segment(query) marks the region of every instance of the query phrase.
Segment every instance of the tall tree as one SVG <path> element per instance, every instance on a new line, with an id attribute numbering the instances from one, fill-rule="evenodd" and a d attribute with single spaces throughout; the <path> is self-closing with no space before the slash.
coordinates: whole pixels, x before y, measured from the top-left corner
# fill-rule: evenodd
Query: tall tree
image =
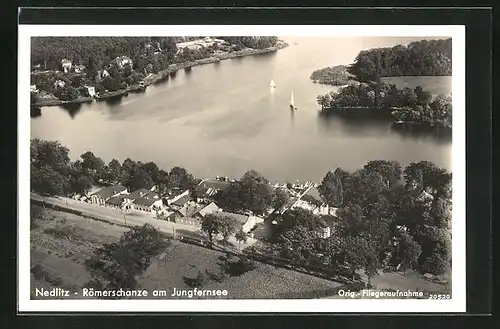
<path id="1" fill-rule="evenodd" d="M 418 264 L 418 260 L 422 252 L 421 246 L 415 241 L 413 237 L 406 232 L 401 232 L 398 243 L 398 255 L 404 270 L 404 274 L 406 274 L 406 270 L 415 266 Z"/>
<path id="2" fill-rule="evenodd" d="M 86 261 L 86 266 L 92 277 L 91 286 L 109 290 L 128 289 L 135 289 L 137 286 L 137 277 L 145 271 L 149 266 L 151 262 L 151 258 L 157 254 L 169 244 L 159 231 L 150 225 L 146 224 L 141 227 L 134 227 L 129 231 L 124 233 L 117 243 L 106 244 L 102 247 L 95 250 L 95 256 Z"/>
<path id="3" fill-rule="evenodd" d="M 248 170 L 242 177 L 239 182 L 241 188 L 239 196 L 244 208 L 249 210 L 256 214 L 264 214 L 271 205 L 273 200 L 273 194 L 270 186 L 268 180 L 264 178 L 261 174 L 253 170 Z"/>
<path id="4" fill-rule="evenodd" d="M 274 209 L 279 211 L 283 209 L 288 203 L 290 199 L 290 196 L 286 189 L 278 188 L 274 191 L 272 206 Z"/>
<path id="5" fill-rule="evenodd" d="M 100 158 L 95 156 L 91 151 L 87 151 L 80 156 L 82 160 L 82 168 L 87 172 L 89 176 L 95 184 L 99 179 L 104 177 L 104 173 L 105 165 L 104 161 Z"/>
<path id="6" fill-rule="evenodd" d="M 209 214 L 203 219 L 202 226 L 202 230 L 208 235 L 210 243 L 213 243 L 213 239 L 220 233 L 223 237 L 224 241 L 227 241 L 231 235 L 232 235 L 236 232 L 239 225 L 237 221 L 233 218 L 228 216 L 218 216 L 213 214 Z"/>
<path id="7" fill-rule="evenodd" d="M 323 199 L 328 206 L 333 207 L 340 207 L 343 202 L 343 192 L 341 180 L 340 176 L 338 171 L 333 172 L 329 171 L 325 176 L 322 181 L 318 189 Z"/>

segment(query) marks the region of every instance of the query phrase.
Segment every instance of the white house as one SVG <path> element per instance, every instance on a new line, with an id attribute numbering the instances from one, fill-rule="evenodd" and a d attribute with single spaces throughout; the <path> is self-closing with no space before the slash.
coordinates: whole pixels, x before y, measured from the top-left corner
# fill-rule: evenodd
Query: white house
<path id="1" fill-rule="evenodd" d="M 72 67 L 72 63 L 71 61 L 66 59 L 62 59 L 61 64 L 62 68 L 64 72 L 65 73 L 66 73 L 70 72 Z"/>
<path id="2" fill-rule="evenodd" d="M 126 56 L 119 56 L 114 59 L 113 59 L 112 63 L 121 69 L 123 69 L 125 65 L 130 65 L 131 68 L 133 68 L 133 60 Z"/>
<path id="3" fill-rule="evenodd" d="M 84 86 L 87 90 L 89 97 L 94 97 L 98 94 L 96 94 L 95 87 L 91 86 Z"/>
<path id="4" fill-rule="evenodd" d="M 116 185 L 107 187 L 100 190 L 96 192 L 91 195 L 89 201 L 90 203 L 103 205 L 111 198 L 120 195 L 127 194 L 127 188 L 121 185 L 122 184 L 118 184 Z"/>

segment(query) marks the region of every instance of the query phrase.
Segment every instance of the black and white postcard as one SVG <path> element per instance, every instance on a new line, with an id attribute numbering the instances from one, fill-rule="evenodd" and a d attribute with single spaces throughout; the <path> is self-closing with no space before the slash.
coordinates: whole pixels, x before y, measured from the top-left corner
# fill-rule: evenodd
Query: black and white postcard
<path id="1" fill-rule="evenodd" d="M 139 26 L 19 25 L 19 281 L 19 311 L 180 312 L 465 312 L 465 26 L 403 26 L 247 25 L 235 26 L 201 25 Z"/>

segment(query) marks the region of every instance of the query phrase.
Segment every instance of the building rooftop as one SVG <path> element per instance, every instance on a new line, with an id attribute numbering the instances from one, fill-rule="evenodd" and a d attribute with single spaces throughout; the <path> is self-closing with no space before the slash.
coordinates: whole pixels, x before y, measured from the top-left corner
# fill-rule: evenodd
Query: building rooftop
<path id="1" fill-rule="evenodd" d="M 190 196 L 186 195 L 183 196 L 170 204 L 181 207 L 185 205 L 189 200 L 190 202 Z"/>
<path id="2" fill-rule="evenodd" d="M 158 199 L 147 197 L 142 197 L 135 199 L 133 202 L 134 204 L 143 206 L 147 206 L 147 207 L 151 206 L 154 202 L 158 201 Z"/>
<path id="3" fill-rule="evenodd" d="M 179 213 L 184 217 L 191 217 L 193 216 L 200 211 L 203 207 L 197 204 L 186 203 L 183 207 L 178 210 Z"/>
<path id="4" fill-rule="evenodd" d="M 312 186 L 313 187 L 310 187 L 304 195 L 307 195 L 319 201 L 323 202 L 323 200 L 318 189 L 316 187 Z"/>
<path id="5" fill-rule="evenodd" d="M 108 199 L 113 196 L 119 193 L 127 190 L 128 189 L 120 184 L 117 184 L 117 185 L 106 187 L 98 191 L 91 195 L 95 195 L 99 196 L 104 199 Z"/>
<path id="6" fill-rule="evenodd" d="M 150 190 L 143 188 L 136 190 L 125 196 L 125 198 L 126 198 L 132 201 L 139 198 L 144 196 L 150 193 Z"/>
<path id="7" fill-rule="evenodd" d="M 215 180 L 206 180 L 201 182 L 200 181 L 199 188 L 210 189 L 218 190 L 218 191 L 226 189 L 231 183 L 232 182 L 217 180 L 213 179 Z"/>
<path id="8" fill-rule="evenodd" d="M 204 217 L 205 216 L 208 214 L 216 212 L 220 210 L 220 209 L 216 204 L 212 202 L 213 203 L 211 203 L 200 210 L 199 211 L 200 215 Z"/>
<path id="9" fill-rule="evenodd" d="M 125 196 L 123 195 L 117 195 L 119 196 L 112 197 L 105 202 L 112 205 L 121 205 L 123 202 L 125 198 Z"/>

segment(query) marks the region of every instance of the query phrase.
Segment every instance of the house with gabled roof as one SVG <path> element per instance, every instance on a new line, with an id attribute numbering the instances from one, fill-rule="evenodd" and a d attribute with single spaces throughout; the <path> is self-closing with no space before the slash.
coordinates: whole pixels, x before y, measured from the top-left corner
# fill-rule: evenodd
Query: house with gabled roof
<path id="1" fill-rule="evenodd" d="M 90 200 L 89 198 L 90 203 L 103 205 L 111 198 L 116 196 L 121 195 L 127 194 L 127 188 L 120 184 L 119 184 L 111 186 L 107 187 L 106 187 L 90 195 Z"/>
<path id="2" fill-rule="evenodd" d="M 198 213 L 202 218 L 209 214 L 211 214 L 217 212 L 221 210 L 214 202 L 211 202 L 211 203 L 207 205 L 198 211 Z"/>
<path id="3" fill-rule="evenodd" d="M 210 179 L 202 180 L 197 187 L 197 194 L 199 199 L 209 198 L 212 197 L 219 192 L 224 190 L 230 186 L 231 182 L 225 177 L 222 179 L 218 177 L 217 179 Z"/>
<path id="4" fill-rule="evenodd" d="M 250 233 L 252 230 L 256 225 L 264 222 L 264 219 L 256 216 L 251 216 L 233 213 L 221 211 L 220 211 L 212 213 L 216 216 L 224 218 L 228 217 L 235 220 L 235 221 L 239 223 L 241 230 L 245 233 Z"/>
<path id="5" fill-rule="evenodd" d="M 192 199 L 190 197 L 187 193 L 187 195 L 184 195 L 179 198 L 177 198 L 173 201 L 169 203 L 169 205 L 172 209 L 177 210 L 181 208 Z"/>
<path id="6" fill-rule="evenodd" d="M 300 208 L 310 211 L 317 215 L 328 215 L 332 213 L 332 211 L 336 212 L 337 208 L 328 207 L 328 206 L 324 201 L 318 189 L 314 185 L 310 186 L 306 190 L 293 204 L 289 209 Z"/>
<path id="7" fill-rule="evenodd" d="M 163 203 L 161 199 L 150 195 L 145 195 L 134 200 L 133 203 L 133 208 L 137 210 L 149 212 L 154 212 L 154 211 L 162 209 L 163 205 Z"/>

